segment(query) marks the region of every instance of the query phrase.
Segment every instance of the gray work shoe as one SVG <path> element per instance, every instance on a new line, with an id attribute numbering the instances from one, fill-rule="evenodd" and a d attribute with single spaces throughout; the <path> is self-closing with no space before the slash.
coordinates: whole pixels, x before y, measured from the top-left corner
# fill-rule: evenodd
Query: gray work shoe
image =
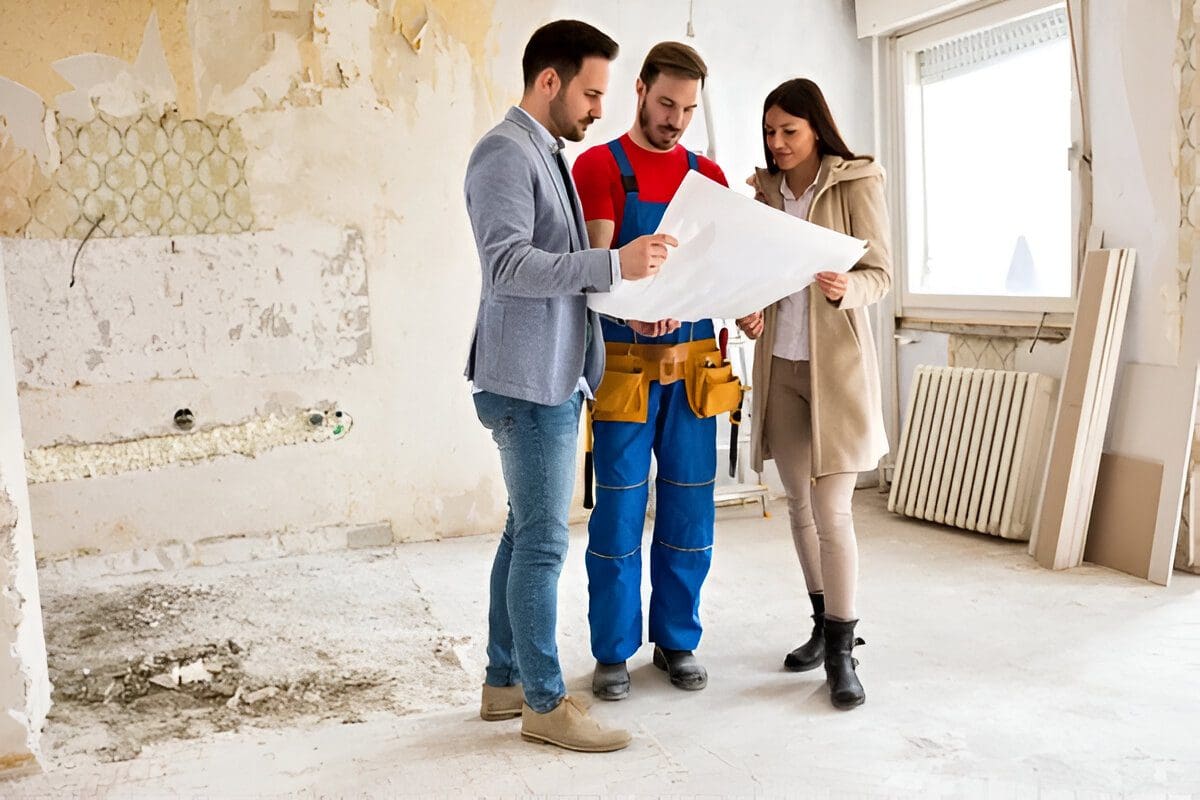
<path id="1" fill-rule="evenodd" d="M 696 659 L 692 651 L 686 650 L 671 650 L 656 645 L 654 651 L 653 662 L 656 667 L 667 672 L 673 685 L 684 690 L 694 691 L 704 689 L 707 684 L 707 671 Z"/>
<path id="2" fill-rule="evenodd" d="M 603 700 L 612 701 L 622 700 L 629 695 L 631 686 L 630 677 L 625 661 L 615 664 L 604 664 L 597 662 L 593 677 L 592 691 L 596 697 Z"/>

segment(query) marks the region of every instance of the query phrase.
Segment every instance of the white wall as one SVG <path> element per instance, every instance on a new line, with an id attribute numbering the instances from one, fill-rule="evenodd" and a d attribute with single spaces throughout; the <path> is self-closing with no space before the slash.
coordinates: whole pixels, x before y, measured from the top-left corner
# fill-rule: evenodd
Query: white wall
<path id="1" fill-rule="evenodd" d="M 1137 258 L 1122 360 L 1174 366 L 1179 356 L 1179 307 L 1177 286 L 1179 198 L 1180 189 L 1173 164 L 1173 151 L 1177 152 L 1174 129 L 1179 112 L 1178 89 L 1173 78 L 1177 25 L 1169 3 L 1142 3 L 1128 0 L 1091 3 L 1089 14 L 1089 97 L 1095 170 L 1094 224 L 1105 233 L 1105 246 L 1135 247 Z"/>
<path id="2" fill-rule="evenodd" d="M 1180 193 L 1196 188 L 1181 186 L 1178 175 L 1179 139 L 1175 127 L 1181 113 L 1176 67 L 1178 19 L 1172 12 L 1196 13 L 1194 0 L 1173 4 L 1117 0 L 1091 4 L 1088 46 L 1090 51 L 1089 79 L 1095 172 L 1095 224 L 1105 232 L 1105 246 L 1132 247 L 1138 252 L 1126 333 L 1106 440 L 1106 450 L 1163 462 L 1164 474 L 1151 579 L 1166 584 L 1175 549 L 1171 531 L 1177 527 L 1196 402 L 1196 374 L 1200 348 L 1200 253 L 1180 249 Z M 1181 290 L 1179 274 L 1182 264 L 1191 263 L 1190 290 Z M 1199 221 L 1193 205 L 1191 226 Z M 1195 97 L 1188 112 L 1196 114 Z"/>
<path id="3" fill-rule="evenodd" d="M 898 29 L 926 19 L 932 16 L 951 12 L 977 2 L 979 0 L 856 0 L 855 4 L 858 35 L 863 37 L 887 35 Z"/>
<path id="4" fill-rule="evenodd" d="M 708 87 L 714 113 L 717 156 L 732 185 L 740 186 L 755 166 L 763 163 L 761 128 L 762 103 L 767 93 L 781 82 L 792 77 L 810 77 L 822 87 L 850 147 L 870 153 L 873 139 L 870 44 L 854 39 L 853 5 L 838 0 L 766 1 L 747 5 L 711 0 L 696 1 L 694 19 L 695 39 L 686 38 L 689 3 L 684 0 L 651 3 L 617 2 L 610 4 L 575 2 L 564 14 L 576 13 L 610 33 L 621 44 L 621 54 L 614 66 L 604 120 L 593 126 L 585 143 L 570 148 L 575 152 L 618 136 L 633 124 L 635 106 L 634 83 L 646 51 L 659 40 L 674 39 L 693 44 L 705 58 L 711 71 Z M 683 142 L 701 149 L 706 143 L 699 111 Z"/>

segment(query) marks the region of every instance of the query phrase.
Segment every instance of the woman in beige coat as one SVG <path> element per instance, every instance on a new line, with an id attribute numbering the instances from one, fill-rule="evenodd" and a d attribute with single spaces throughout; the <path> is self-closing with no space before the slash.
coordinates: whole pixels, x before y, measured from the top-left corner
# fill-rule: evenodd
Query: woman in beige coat
<path id="1" fill-rule="evenodd" d="M 883 425 L 879 370 L 867 307 L 884 297 L 891 285 L 888 225 L 882 169 L 869 157 L 854 155 L 844 143 L 819 87 L 805 78 L 785 82 L 769 94 L 764 104 L 763 131 L 767 167 L 750 179 L 760 201 L 808 221 L 868 241 L 868 251 L 848 273 L 819 272 L 815 284 L 737 322 L 755 340 L 752 461 L 758 470 L 765 459 L 774 458 L 787 493 L 792 534 L 813 608 L 814 627 L 810 639 L 785 657 L 785 667 L 799 672 L 824 663 L 833 706 L 850 709 L 865 702 L 865 692 L 854 670 L 856 610 L 857 549 L 852 517 L 852 499 L 858 472 L 874 469 L 889 447 Z"/>

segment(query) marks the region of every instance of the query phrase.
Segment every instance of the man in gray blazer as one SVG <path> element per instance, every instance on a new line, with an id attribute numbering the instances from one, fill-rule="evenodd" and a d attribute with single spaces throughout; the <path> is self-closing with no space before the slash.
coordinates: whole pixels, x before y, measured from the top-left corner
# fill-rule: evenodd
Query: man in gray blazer
<path id="1" fill-rule="evenodd" d="M 676 241 L 668 235 L 646 235 L 618 250 L 590 249 L 578 197 L 562 152 L 563 140 L 581 141 L 589 124 L 601 116 L 601 102 L 618 45 L 594 26 L 566 19 L 539 28 L 528 42 L 523 59 L 525 90 L 521 103 L 477 144 L 466 170 L 465 196 L 483 271 L 480 303 L 466 375 L 474 384 L 476 412 L 498 445 L 510 509 L 491 572 L 487 668 L 480 713 L 488 721 L 522 716 L 522 737 L 575 750 L 599 752 L 624 748 L 631 739 L 626 731 L 602 728 L 565 691 L 555 638 L 558 580 L 568 545 L 568 511 L 574 482 L 580 408 L 598 386 L 604 370 L 604 348 L 597 317 L 587 309 L 587 293 L 609 291 L 622 280 L 637 280 L 655 274 Z"/>

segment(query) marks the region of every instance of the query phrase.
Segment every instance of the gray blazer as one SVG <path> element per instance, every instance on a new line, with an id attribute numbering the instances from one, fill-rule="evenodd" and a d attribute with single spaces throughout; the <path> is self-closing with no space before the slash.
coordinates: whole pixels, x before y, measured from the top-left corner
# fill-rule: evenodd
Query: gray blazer
<path id="1" fill-rule="evenodd" d="M 572 215 L 567 192 L 576 192 L 572 182 L 565 188 L 553 152 L 555 141 L 543 130 L 537 130 L 523 112 L 513 107 L 504 120 L 481 139 L 470 157 L 465 180 L 466 203 L 482 267 L 482 286 L 474 335 L 465 375 L 478 389 L 546 405 L 558 405 L 568 400 L 583 375 L 594 392 L 604 371 L 604 346 L 597 315 L 587 309 L 586 293 L 610 291 L 613 278 L 610 250 L 587 248 L 587 234 L 582 212 Z M 585 333 L 590 326 L 590 346 L 585 347 Z"/>

